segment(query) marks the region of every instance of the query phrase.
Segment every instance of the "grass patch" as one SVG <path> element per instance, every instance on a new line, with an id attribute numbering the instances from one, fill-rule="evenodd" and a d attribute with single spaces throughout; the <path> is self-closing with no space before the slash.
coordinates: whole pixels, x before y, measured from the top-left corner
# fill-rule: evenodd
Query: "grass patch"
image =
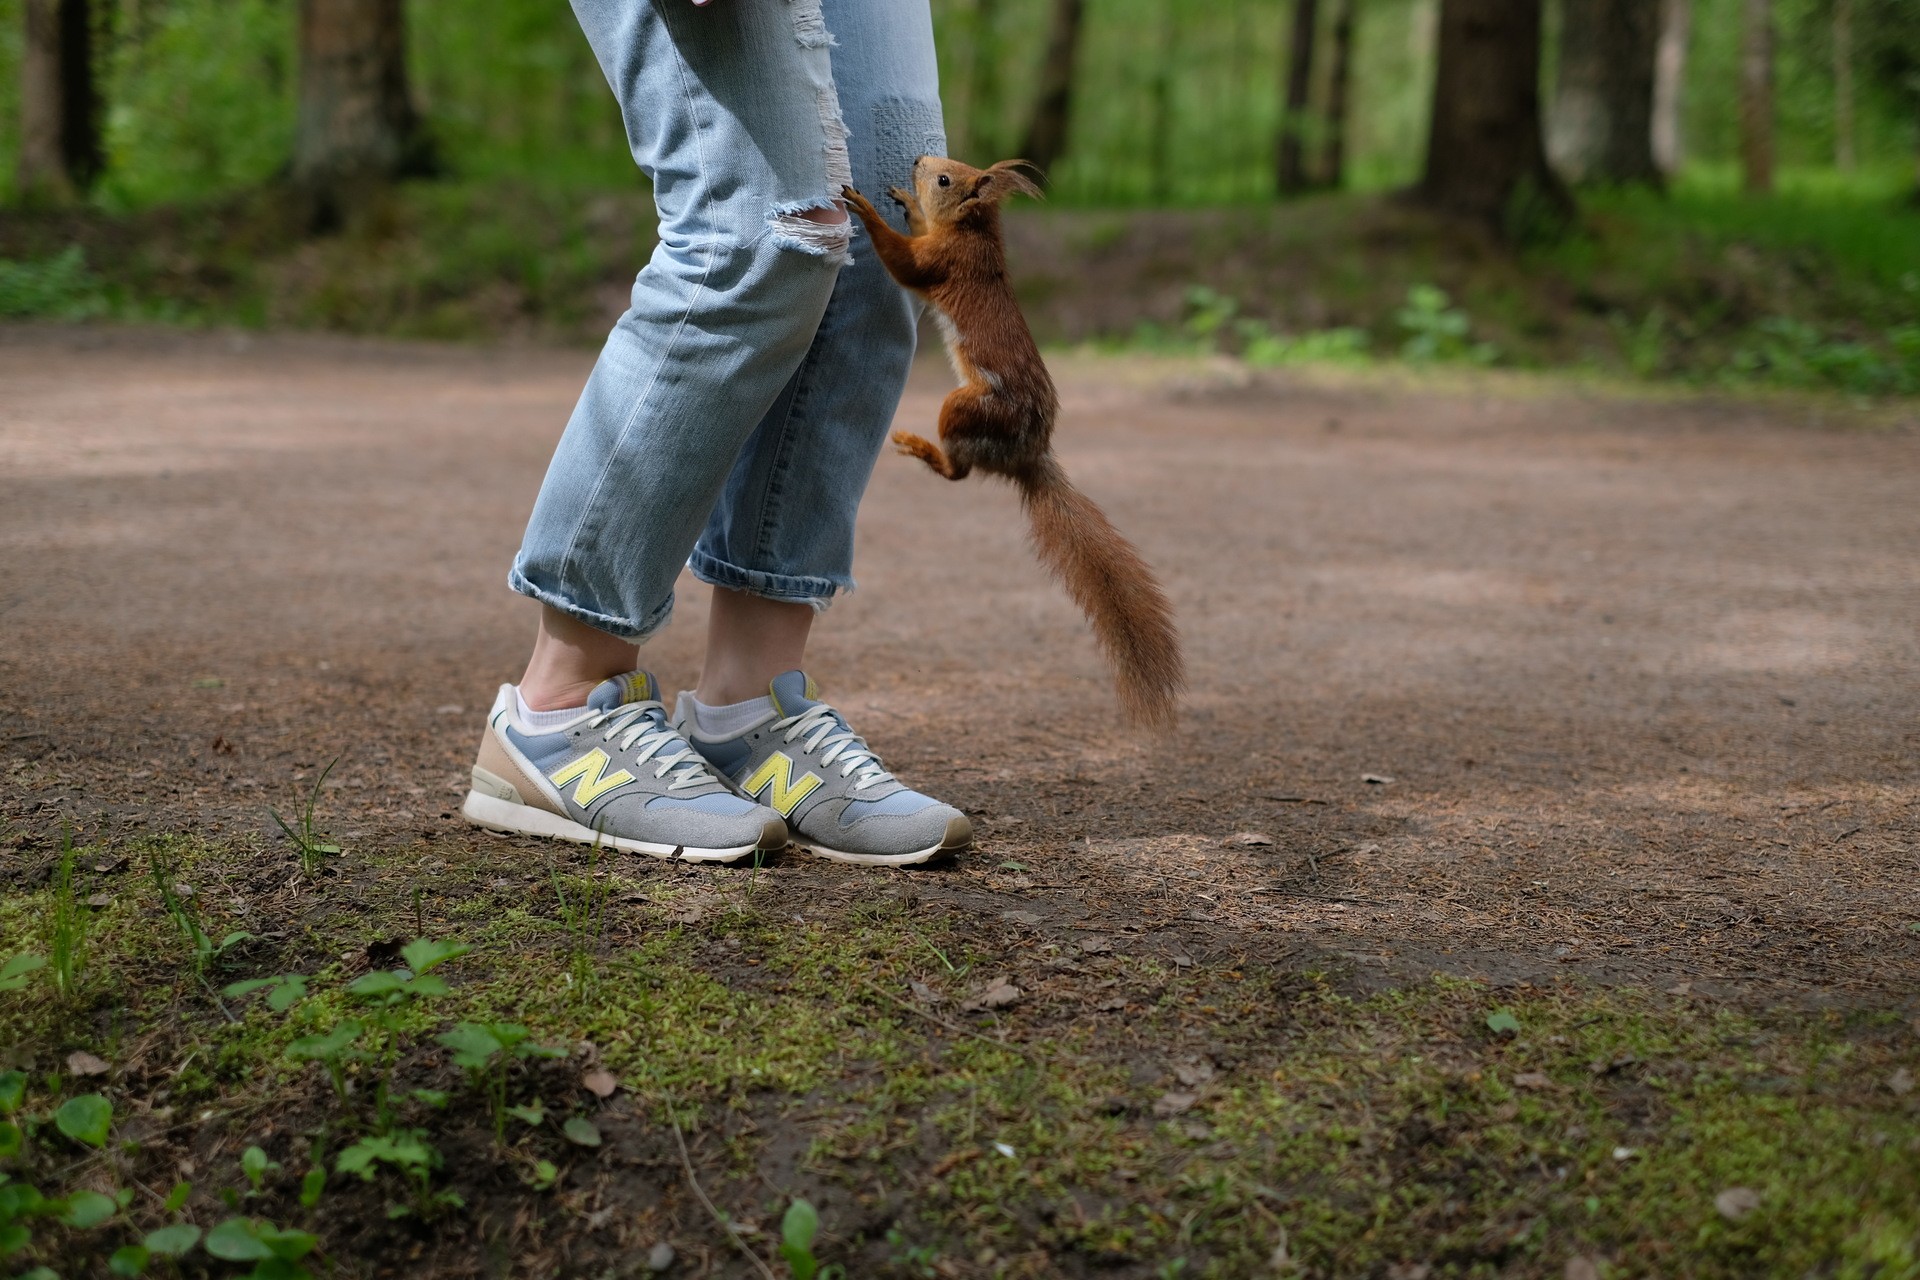
<path id="1" fill-rule="evenodd" d="M 59 893 L 109 894 L 88 930 L 87 965 L 66 994 L 40 969 L 0 997 L 0 1038 L 22 1080 L 18 1148 L 0 1168 L 49 1199 L 93 1191 L 113 1203 L 97 1224 L 44 1215 L 12 1265 L 88 1274 L 115 1252 L 228 1228 L 297 1254 L 288 1264 L 359 1276 L 399 1249 L 429 1248 L 418 1274 L 465 1274 L 490 1257 L 516 1271 L 586 1275 L 669 1237 L 683 1249 L 730 1247 L 688 1196 L 666 1110 L 672 1107 L 701 1183 L 756 1253 L 772 1260 L 796 1200 L 819 1212 L 805 1259 L 865 1276 L 949 1276 L 1367 1274 L 1405 1263 L 1443 1274 L 1559 1274 L 1569 1257 L 1593 1258 L 1606 1275 L 1915 1274 L 1920 1264 L 1920 1126 L 1911 1089 L 1920 1036 L 1891 1015 L 1755 1013 L 1658 993 L 1565 986 L 1500 990 L 1443 976 L 1375 995 L 1347 989 L 1338 973 L 1172 966 L 1124 937 L 1112 952 L 1007 935 L 885 893 L 805 924 L 763 910 L 750 871 L 698 874 L 581 855 L 536 875 L 507 858 L 425 884 L 424 901 L 390 888 L 402 855 L 342 854 L 324 886 L 299 877 L 294 851 L 167 839 L 162 860 L 195 888 L 206 931 L 252 935 L 205 961 L 167 919 L 142 843 L 81 849 L 63 889 L 54 853 L 0 897 L 0 956 L 33 950 Z M 98 1095 L 111 1110 L 111 1139 L 76 1165 L 52 1119 L 77 1097 Z M 966 1013 L 964 1000 L 1004 975 L 1023 995 L 995 1013 Z M 330 1061 L 299 1050 L 349 1024 L 361 1028 L 350 1052 Z M 593 929 L 579 915 L 588 881 L 606 913 Z M 589 999 L 577 987 L 583 952 L 596 972 Z M 79 1050 L 111 1066 L 82 1078 Z M 421 923 L 443 946 L 407 943 Z M 262 899 L 249 885 L 296 885 Z"/>

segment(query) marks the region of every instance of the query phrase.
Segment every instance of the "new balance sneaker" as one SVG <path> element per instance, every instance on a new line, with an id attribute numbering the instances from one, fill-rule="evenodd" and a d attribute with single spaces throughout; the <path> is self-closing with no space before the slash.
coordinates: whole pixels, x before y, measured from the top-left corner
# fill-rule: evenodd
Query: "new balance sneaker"
<path id="1" fill-rule="evenodd" d="M 494 830 L 551 837 L 687 861 L 732 861 L 756 850 L 782 849 L 787 841 L 787 829 L 779 814 L 737 795 L 670 726 L 654 677 L 643 671 L 607 679 L 595 688 L 577 718 L 557 728 L 533 732 L 520 725 L 514 686 L 503 684 L 489 715 L 462 814 L 472 823 Z"/>
<path id="2" fill-rule="evenodd" d="M 761 801 L 785 818 L 795 841 L 828 859 L 861 864 L 902 865 L 918 863 L 970 846 L 973 828 L 961 811 L 906 787 L 891 774 L 835 708 L 819 700 L 814 682 L 797 669 L 775 677 L 770 686 L 772 708 L 763 718 L 732 735 L 716 739 L 700 736 L 689 692 L 678 695 L 674 727 L 744 795 Z"/>

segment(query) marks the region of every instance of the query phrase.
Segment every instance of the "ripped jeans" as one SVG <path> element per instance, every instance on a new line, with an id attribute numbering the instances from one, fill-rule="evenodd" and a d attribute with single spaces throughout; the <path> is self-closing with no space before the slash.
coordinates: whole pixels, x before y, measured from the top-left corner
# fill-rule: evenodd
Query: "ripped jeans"
<path id="1" fill-rule="evenodd" d="M 508 582 L 515 589 L 621 638 L 642 639 L 667 622 L 681 565 L 707 583 L 822 608 L 837 591 L 850 590 L 854 516 L 891 423 L 913 355 L 918 304 L 893 283 L 859 235 L 857 219 L 829 225 L 796 215 L 831 207 L 848 180 L 886 207 L 885 188 L 908 185 L 915 157 L 945 152 L 928 0 L 645 0 L 572 0 L 576 14 L 620 104 L 634 157 L 653 182 L 660 241 L 632 288 L 631 306 L 613 328 L 555 451 Z"/>

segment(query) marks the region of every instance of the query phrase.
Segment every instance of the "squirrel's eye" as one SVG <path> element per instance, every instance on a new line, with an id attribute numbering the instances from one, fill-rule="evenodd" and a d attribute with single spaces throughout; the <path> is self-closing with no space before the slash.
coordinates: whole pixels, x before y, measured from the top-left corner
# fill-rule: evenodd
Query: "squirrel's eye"
<path id="1" fill-rule="evenodd" d="M 948 175 L 942 174 L 937 179 L 938 185 L 942 187 L 947 187 L 951 185 L 951 181 Z"/>

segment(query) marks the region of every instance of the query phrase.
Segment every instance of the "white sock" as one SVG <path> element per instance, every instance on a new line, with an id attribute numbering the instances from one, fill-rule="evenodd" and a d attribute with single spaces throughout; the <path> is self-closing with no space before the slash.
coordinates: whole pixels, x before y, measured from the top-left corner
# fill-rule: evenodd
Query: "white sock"
<path id="1" fill-rule="evenodd" d="M 705 705 L 690 693 L 685 695 L 692 710 L 696 728 L 702 737 L 710 739 L 723 739 L 737 735 L 774 711 L 771 696 L 766 696 L 717 707 Z"/>
<path id="2" fill-rule="evenodd" d="M 529 707 L 517 686 L 514 686 L 515 718 L 524 729 L 535 732 L 549 732 L 563 728 L 581 715 L 586 709 L 584 704 L 577 707 L 543 711 L 536 711 Z"/>

